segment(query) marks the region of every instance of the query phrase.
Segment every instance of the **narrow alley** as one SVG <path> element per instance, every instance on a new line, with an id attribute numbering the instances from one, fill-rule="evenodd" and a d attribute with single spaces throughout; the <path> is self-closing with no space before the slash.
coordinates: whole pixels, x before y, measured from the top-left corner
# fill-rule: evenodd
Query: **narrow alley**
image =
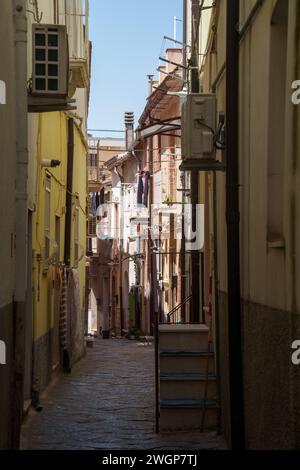
<path id="1" fill-rule="evenodd" d="M 152 343 L 122 339 L 112 339 L 108 340 L 96 339 L 93 348 L 88 348 L 86 357 L 75 366 L 70 375 L 60 376 L 42 397 L 41 404 L 43 408 L 41 413 L 31 409 L 23 427 L 22 449 L 49 450 L 149 449 L 208 449 L 225 448 L 222 438 L 216 437 L 215 433 L 202 433 L 196 432 L 155 434 L 154 397 L 154 349 Z"/>
<path id="2" fill-rule="evenodd" d="M 300 451 L 300 0 L 34 0 L 0 0 L 0 380 L 0 455 L 19 455 L 22 470 L 32 454 L 48 463 L 48 453 L 62 465 L 61 456 L 72 466 L 81 466 L 74 451 L 79 450 L 86 468 L 90 459 L 115 457 L 114 464 L 123 464 L 129 456 L 140 465 L 139 455 L 160 457 L 147 464 L 187 464 L 185 449 L 194 450 L 188 465 L 203 468 L 205 456 L 213 453 L 223 466 L 231 451 Z M 256 468 L 246 454 L 245 462 Z"/>

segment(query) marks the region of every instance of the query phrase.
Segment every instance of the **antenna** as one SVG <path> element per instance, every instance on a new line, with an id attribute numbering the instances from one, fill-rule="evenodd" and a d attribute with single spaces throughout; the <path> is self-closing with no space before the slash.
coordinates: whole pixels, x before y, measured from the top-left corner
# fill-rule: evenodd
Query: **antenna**
<path id="1" fill-rule="evenodd" d="M 173 33 L 174 43 L 177 39 L 177 18 L 178 17 L 174 16 L 174 35 Z"/>
<path id="2" fill-rule="evenodd" d="M 176 44 L 177 40 L 177 22 L 182 22 L 182 20 L 178 18 L 175 16 L 174 15 L 173 22 L 173 40 Z"/>

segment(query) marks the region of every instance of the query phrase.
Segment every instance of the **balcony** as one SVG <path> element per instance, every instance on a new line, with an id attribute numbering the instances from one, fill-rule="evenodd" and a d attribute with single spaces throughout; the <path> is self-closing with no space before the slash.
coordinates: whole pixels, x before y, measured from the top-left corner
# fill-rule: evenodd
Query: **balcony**
<path id="1" fill-rule="evenodd" d="M 88 181 L 91 182 L 96 183 L 100 183 L 101 179 L 101 177 L 100 172 L 98 167 L 94 167 L 90 166 L 88 168 Z"/>
<path id="2" fill-rule="evenodd" d="M 88 63 L 87 59 L 81 58 L 75 58 L 71 57 L 69 61 L 70 77 L 70 88 L 73 96 L 77 88 L 87 88 L 88 90 L 89 84 L 89 78 Z"/>

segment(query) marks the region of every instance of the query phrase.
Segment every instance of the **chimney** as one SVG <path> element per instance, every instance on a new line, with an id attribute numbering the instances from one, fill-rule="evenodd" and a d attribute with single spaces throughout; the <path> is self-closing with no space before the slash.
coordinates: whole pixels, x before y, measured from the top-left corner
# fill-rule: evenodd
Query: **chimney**
<path id="1" fill-rule="evenodd" d="M 134 140 L 134 113 L 132 112 L 125 112 L 125 121 L 126 141 L 126 151 L 130 150 L 131 146 L 132 147 Z"/>

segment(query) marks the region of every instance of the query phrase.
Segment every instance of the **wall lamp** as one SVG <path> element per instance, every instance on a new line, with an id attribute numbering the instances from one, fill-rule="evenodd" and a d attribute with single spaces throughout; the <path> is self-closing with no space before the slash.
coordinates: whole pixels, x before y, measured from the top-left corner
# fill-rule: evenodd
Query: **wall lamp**
<path id="1" fill-rule="evenodd" d="M 56 160 L 45 159 L 41 160 L 41 166 L 44 167 L 50 167 L 52 168 L 60 166 L 61 162 L 62 161 Z"/>

